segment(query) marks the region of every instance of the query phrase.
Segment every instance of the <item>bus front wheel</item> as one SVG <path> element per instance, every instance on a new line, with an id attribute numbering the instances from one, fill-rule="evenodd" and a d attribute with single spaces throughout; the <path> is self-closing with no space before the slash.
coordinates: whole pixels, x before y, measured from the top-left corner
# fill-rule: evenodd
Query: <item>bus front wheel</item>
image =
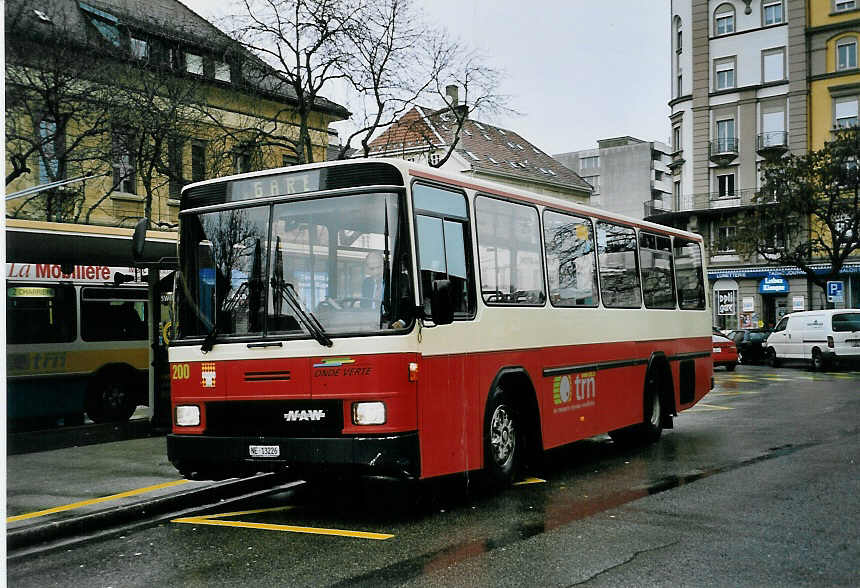
<path id="1" fill-rule="evenodd" d="M 522 424 L 514 407 L 507 394 L 498 386 L 489 399 L 486 413 L 484 443 L 485 466 L 492 483 L 501 486 L 508 486 L 512 484 L 520 470 L 523 446 Z"/>
<path id="2" fill-rule="evenodd" d="M 133 413 L 136 407 L 133 380 L 123 369 L 109 369 L 101 372 L 94 379 L 87 394 L 86 405 L 86 412 L 90 419 L 96 423 L 127 421 Z"/>

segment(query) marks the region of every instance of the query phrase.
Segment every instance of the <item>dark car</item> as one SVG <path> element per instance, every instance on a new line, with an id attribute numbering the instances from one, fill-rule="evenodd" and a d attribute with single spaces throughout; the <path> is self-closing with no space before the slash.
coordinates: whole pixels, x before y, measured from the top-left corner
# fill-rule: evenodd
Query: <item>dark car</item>
<path id="1" fill-rule="evenodd" d="M 741 329 L 732 331 L 729 336 L 735 342 L 738 352 L 738 361 L 741 363 L 756 363 L 765 361 L 766 339 L 773 330 L 764 328 L 756 328 L 754 329 Z"/>

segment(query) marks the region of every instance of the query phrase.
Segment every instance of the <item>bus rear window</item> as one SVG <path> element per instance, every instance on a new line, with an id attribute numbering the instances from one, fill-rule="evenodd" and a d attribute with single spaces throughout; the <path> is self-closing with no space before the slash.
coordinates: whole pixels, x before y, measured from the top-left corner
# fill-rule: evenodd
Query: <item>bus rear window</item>
<path id="1" fill-rule="evenodd" d="M 57 285 L 10 285 L 7 289 L 7 344 L 28 344 L 72 342 L 76 335 L 76 317 L 75 290 L 73 286 Z"/>
<path id="2" fill-rule="evenodd" d="M 860 331 L 860 313 L 846 313 L 842 314 L 834 314 L 832 318 L 832 327 L 833 331 L 842 332 Z"/>
<path id="3" fill-rule="evenodd" d="M 700 245 L 696 242 L 683 239 L 675 238 L 674 243 L 674 257 L 676 286 L 680 308 L 696 310 L 705 308 L 705 292 L 701 250 Z"/>

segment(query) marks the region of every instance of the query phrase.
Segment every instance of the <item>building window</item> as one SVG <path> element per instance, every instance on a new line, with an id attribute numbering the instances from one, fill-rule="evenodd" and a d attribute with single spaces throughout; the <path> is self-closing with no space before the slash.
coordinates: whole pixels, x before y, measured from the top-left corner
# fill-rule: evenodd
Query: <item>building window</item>
<path id="1" fill-rule="evenodd" d="M 176 199 L 180 197 L 181 190 L 185 183 L 183 173 L 183 152 L 184 142 L 177 139 L 168 139 L 168 154 L 169 184 L 168 189 L 170 198 Z"/>
<path id="2" fill-rule="evenodd" d="M 231 73 L 229 64 L 222 62 L 215 62 L 214 67 L 214 76 L 216 80 L 227 82 L 231 82 Z"/>
<path id="3" fill-rule="evenodd" d="M 139 60 L 148 60 L 149 56 L 149 45 L 147 41 L 133 37 L 130 37 L 130 48 L 132 57 Z"/>
<path id="4" fill-rule="evenodd" d="M 582 178 L 587 182 L 593 187 L 593 191 L 596 195 L 600 190 L 600 178 L 599 174 L 594 176 L 589 176 Z"/>
<path id="5" fill-rule="evenodd" d="M 763 74 L 762 79 L 763 83 L 777 81 L 781 81 L 785 79 L 785 51 L 783 47 L 778 49 L 768 50 L 762 52 L 762 60 Z"/>
<path id="6" fill-rule="evenodd" d="M 730 198 L 735 196 L 735 176 L 733 172 L 729 174 L 725 174 L 717 175 L 718 191 L 718 198 Z"/>
<path id="7" fill-rule="evenodd" d="M 735 70 L 735 57 L 725 59 L 715 60 L 714 64 L 715 70 L 715 81 L 716 89 L 720 90 L 732 88 L 736 87 Z"/>
<path id="8" fill-rule="evenodd" d="M 439 153 L 431 153 L 428 158 L 430 165 L 434 166 L 438 164 L 441 158 Z"/>
<path id="9" fill-rule="evenodd" d="M 681 72 L 679 71 L 677 75 L 676 82 L 676 97 L 679 97 L 683 95 L 683 77 Z"/>
<path id="10" fill-rule="evenodd" d="M 206 151 L 206 144 L 201 141 L 193 141 L 191 148 L 191 178 L 194 183 L 205 179 L 206 167 L 206 161 L 205 157 Z"/>
<path id="11" fill-rule="evenodd" d="M 680 180 L 674 182 L 673 187 L 673 202 L 675 210 L 680 210 L 681 206 L 680 207 L 681 201 L 681 184 Z"/>
<path id="12" fill-rule="evenodd" d="M 599 156 L 591 156 L 587 157 L 582 157 L 580 160 L 580 170 L 593 169 L 598 168 L 600 164 L 599 161 Z"/>
<path id="13" fill-rule="evenodd" d="M 734 252 L 736 248 L 735 246 L 736 226 L 724 225 L 717 228 L 716 240 L 714 249 L 718 252 Z"/>
<path id="14" fill-rule="evenodd" d="M 852 10 L 856 8 L 855 0 L 835 0 L 834 5 L 834 11 L 837 12 Z"/>
<path id="15" fill-rule="evenodd" d="M 731 152 L 736 150 L 736 142 L 735 123 L 734 119 L 718 120 L 717 123 L 717 148 L 719 153 Z"/>
<path id="16" fill-rule="evenodd" d="M 186 53 L 185 58 L 186 72 L 202 76 L 204 73 L 203 60 L 202 56 L 190 53 Z"/>
<path id="17" fill-rule="evenodd" d="M 848 37 L 837 41 L 836 47 L 836 69 L 839 70 L 853 69 L 857 67 L 857 41 L 855 37 Z"/>
<path id="18" fill-rule="evenodd" d="M 132 194 L 136 194 L 136 178 L 133 155 L 134 136 L 127 132 L 122 131 L 115 133 L 113 139 L 113 183 L 117 191 Z"/>
<path id="19" fill-rule="evenodd" d="M 769 106 L 762 103 L 762 123 L 761 127 L 762 131 L 761 146 L 766 147 L 777 145 L 785 145 L 785 114 L 784 105 L 774 106 Z"/>
<path id="20" fill-rule="evenodd" d="M 64 162 L 60 156 L 64 149 L 64 137 L 61 129 L 53 118 L 44 118 L 39 122 L 40 152 L 38 160 L 39 178 L 40 183 L 47 183 L 59 180 L 64 178 Z"/>
<path id="21" fill-rule="evenodd" d="M 834 126 L 837 128 L 847 128 L 857 126 L 858 118 L 858 101 L 856 96 L 839 98 L 834 101 Z"/>
<path id="22" fill-rule="evenodd" d="M 675 152 L 681 151 L 682 149 L 681 129 L 680 125 L 673 127 L 673 135 L 672 133 L 673 142 L 672 146 Z"/>
<path id="23" fill-rule="evenodd" d="M 714 17 L 715 18 L 714 25 L 715 36 L 723 35 L 735 32 L 735 11 L 733 6 L 729 4 L 722 4 L 715 10 Z"/>
<path id="24" fill-rule="evenodd" d="M 782 0 L 774 2 L 769 2 L 765 1 L 762 6 L 764 26 L 779 24 L 784 22 L 783 9 L 783 4 Z"/>
<path id="25" fill-rule="evenodd" d="M 682 22 L 679 16 L 675 16 L 675 49 L 677 53 L 681 53 L 683 45 L 682 42 L 683 38 L 682 33 Z"/>

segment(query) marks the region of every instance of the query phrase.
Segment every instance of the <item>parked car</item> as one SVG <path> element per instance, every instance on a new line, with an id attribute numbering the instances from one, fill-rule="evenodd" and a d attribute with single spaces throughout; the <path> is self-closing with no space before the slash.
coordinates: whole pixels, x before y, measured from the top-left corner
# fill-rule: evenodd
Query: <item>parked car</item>
<path id="1" fill-rule="evenodd" d="M 796 312 L 782 318 L 777 324 L 767 340 L 767 358 L 770 365 L 775 366 L 785 359 L 799 359 L 809 361 L 813 370 L 823 369 L 839 360 L 860 360 L 860 309 L 829 309 L 821 310 Z"/>
<path id="2" fill-rule="evenodd" d="M 766 342 L 768 335 L 772 332 L 771 329 L 761 328 L 753 329 L 739 329 L 730 332 L 729 337 L 735 342 L 737 349 L 739 363 L 756 363 L 765 361 L 766 357 Z"/>
<path id="3" fill-rule="evenodd" d="M 733 371 L 738 363 L 738 352 L 735 343 L 730 339 L 720 334 L 713 333 L 712 336 L 712 355 L 714 367 L 724 366 L 727 371 Z"/>

